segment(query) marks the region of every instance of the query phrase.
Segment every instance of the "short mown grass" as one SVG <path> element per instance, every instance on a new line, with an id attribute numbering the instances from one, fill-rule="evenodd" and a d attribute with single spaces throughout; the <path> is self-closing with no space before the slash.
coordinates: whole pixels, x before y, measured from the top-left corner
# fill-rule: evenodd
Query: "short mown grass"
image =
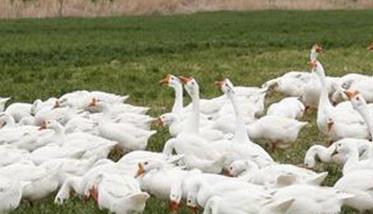
<path id="1" fill-rule="evenodd" d="M 80 19 L 75 18 L 53 19 L 29 19 L 6 21 L 0 20 L 0 96 L 11 96 L 13 100 L 30 102 L 35 99 L 61 95 L 67 92 L 78 89 L 99 90 L 121 94 L 131 94 L 130 103 L 152 107 L 151 114 L 155 116 L 169 110 L 173 102 L 173 91 L 156 83 L 167 73 L 194 76 L 200 83 L 202 97 L 212 97 L 221 93 L 212 85 L 215 80 L 228 76 L 236 85 L 258 86 L 267 80 L 292 70 L 306 70 L 309 49 L 314 42 L 319 42 L 324 46 L 325 52 L 320 58 L 328 75 L 341 75 L 351 72 L 373 74 L 373 54 L 366 51 L 366 47 L 373 39 L 373 11 L 262 11 L 260 12 L 223 12 L 168 16 L 126 17 Z M 272 155 L 279 162 L 297 164 L 302 163 L 306 148 L 315 143 L 325 143 L 325 139 L 318 131 L 315 125 L 315 112 L 305 116 L 304 120 L 312 122 L 301 133 L 300 137 L 294 147 L 285 151 L 277 151 Z M 107 213 L 99 210 L 93 202 L 85 203 L 77 198 L 71 200 L 63 206 L 54 205 L 52 196 L 45 200 L 31 205 L 25 201 L 14 213 L 38 214 L 43 213 Z M 146 214 L 167 214 L 167 204 L 154 198 L 147 203 Z M 155 151 L 161 151 L 163 144 L 169 137 L 166 130 L 159 130 L 159 134 L 152 138 L 148 148 Z M 340 175 L 340 169 L 334 165 L 320 165 L 318 171 L 328 170 L 330 174 L 326 181 L 326 185 L 333 185 Z M 355 213 L 345 208 L 343 213 Z M 268 99 L 272 101 L 279 98 L 275 96 Z M 180 213 L 189 213 L 186 209 Z"/>

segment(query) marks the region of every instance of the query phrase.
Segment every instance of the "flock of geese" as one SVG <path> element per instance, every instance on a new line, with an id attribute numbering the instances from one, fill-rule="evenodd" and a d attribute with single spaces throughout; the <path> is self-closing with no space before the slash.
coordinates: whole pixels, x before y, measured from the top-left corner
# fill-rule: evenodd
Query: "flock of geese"
<path id="1" fill-rule="evenodd" d="M 183 202 L 196 213 L 202 207 L 204 214 L 322 214 L 340 213 L 343 204 L 362 212 L 373 209 L 373 103 L 373 82 L 373 77 L 351 72 L 341 77 L 327 77 L 323 67 L 317 58 L 322 49 L 320 45 L 316 44 L 311 48 L 310 61 L 311 72 L 288 72 L 282 76 L 266 82 L 260 87 L 234 86 L 228 78 L 215 83 L 223 95 L 210 99 L 200 99 L 198 82 L 193 77 L 177 77 L 169 74 L 159 82 L 175 90 L 175 101 L 171 111 L 156 118 L 147 115 L 148 108 L 125 103 L 128 97 L 97 91 L 77 91 L 43 101 L 38 99 L 33 103 L 13 103 L 5 108 L 9 98 L 0 98 L 0 200 L 0 213 L 6 213 L 17 208 L 22 200 L 32 203 L 56 193 L 54 203 L 63 205 L 74 193 L 85 200 L 95 200 L 99 208 L 118 214 L 140 213 L 144 211 L 147 199 L 152 196 L 169 202 L 170 211 L 176 213 Z M 307 122 L 301 121 L 303 115 L 313 109 L 317 111 L 317 126 L 320 132 L 329 139 L 329 146 L 313 145 L 306 153 L 302 166 L 275 162 L 267 151 L 253 141 L 258 139 L 268 141 L 268 151 L 289 148 L 295 143 L 301 130 L 307 126 Z M 343 175 L 332 187 L 320 186 L 329 173 L 325 172 L 318 173 L 312 170 L 319 162 L 333 162 L 343 165 Z M 168 127 L 171 138 L 165 142 L 162 153 L 145 151 L 149 138 L 157 132 L 151 129 L 153 122 L 163 127 Z M 265 109 L 265 97 L 274 91 L 283 94 L 285 98 Z M 120 151 L 123 156 L 116 162 L 107 157 L 113 150 Z M 183 87 L 192 100 L 191 104 L 183 106 Z"/>

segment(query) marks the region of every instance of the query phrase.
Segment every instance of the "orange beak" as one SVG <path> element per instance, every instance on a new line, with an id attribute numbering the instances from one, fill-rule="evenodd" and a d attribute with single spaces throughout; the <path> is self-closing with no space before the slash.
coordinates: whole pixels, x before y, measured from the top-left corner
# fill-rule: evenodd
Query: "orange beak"
<path id="1" fill-rule="evenodd" d="M 313 70 L 316 66 L 316 61 L 312 61 L 312 60 L 308 62 L 308 66 L 309 65 L 311 70 Z"/>
<path id="2" fill-rule="evenodd" d="M 91 197 L 98 203 L 98 192 L 97 187 L 93 186 L 89 191 Z"/>
<path id="3" fill-rule="evenodd" d="M 193 78 L 189 77 L 180 76 L 179 78 L 183 84 L 186 84 L 192 80 L 192 79 Z"/>
<path id="4" fill-rule="evenodd" d="M 160 117 L 158 118 L 154 121 L 154 125 L 162 127 L 164 127 L 164 125 L 165 125 L 163 121 Z"/>
<path id="5" fill-rule="evenodd" d="M 136 174 L 135 177 L 136 178 L 140 177 L 141 176 L 145 173 L 145 171 L 144 167 L 142 163 L 139 163 L 138 165 L 138 169 Z"/>
<path id="6" fill-rule="evenodd" d="M 334 122 L 328 122 L 327 125 L 327 131 L 330 132 L 334 124 Z"/>
<path id="7" fill-rule="evenodd" d="M 346 90 L 348 91 L 344 91 L 344 92 L 347 96 L 349 100 L 350 100 L 359 93 L 356 91 L 350 90 Z"/>
<path id="8" fill-rule="evenodd" d="M 367 50 L 369 51 L 373 51 L 373 43 L 369 46 L 368 46 Z"/>
<path id="9" fill-rule="evenodd" d="M 44 120 L 41 126 L 40 126 L 38 130 L 40 131 L 46 129 L 47 129 L 47 122 L 45 121 Z"/>
<path id="10" fill-rule="evenodd" d="M 57 100 L 56 100 L 54 105 L 53 108 L 59 108 L 60 106 L 60 102 Z"/>
<path id="11" fill-rule="evenodd" d="M 171 212 L 176 213 L 179 208 L 179 203 L 175 201 L 171 201 L 169 205 L 169 208 Z"/>
<path id="12" fill-rule="evenodd" d="M 233 177 L 233 176 L 230 172 L 230 171 L 224 168 L 223 169 L 223 173 L 224 175 L 229 177 Z"/>
<path id="13" fill-rule="evenodd" d="M 215 81 L 215 85 L 220 88 L 224 85 L 224 81 Z"/>
<path id="14" fill-rule="evenodd" d="M 188 206 L 188 207 L 194 214 L 198 213 L 199 209 L 197 206 Z"/>
<path id="15" fill-rule="evenodd" d="M 318 43 L 316 44 L 315 45 L 315 51 L 318 53 L 322 53 L 323 50 L 320 44 Z"/>
<path id="16" fill-rule="evenodd" d="M 92 100 L 88 106 L 89 107 L 95 107 L 97 105 L 97 101 L 96 98 L 92 98 Z"/>
<path id="17" fill-rule="evenodd" d="M 168 84 L 171 78 L 171 76 L 169 73 L 165 78 L 159 81 L 159 84 Z"/>

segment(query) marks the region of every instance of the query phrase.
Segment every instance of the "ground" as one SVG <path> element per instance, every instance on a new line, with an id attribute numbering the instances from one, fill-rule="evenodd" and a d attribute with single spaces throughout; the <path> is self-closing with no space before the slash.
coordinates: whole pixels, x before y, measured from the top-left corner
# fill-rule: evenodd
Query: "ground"
<path id="1" fill-rule="evenodd" d="M 14 102 L 26 101 L 31 102 L 39 97 L 43 99 L 53 96 L 59 96 L 67 92 L 79 89 L 102 90 L 119 94 L 131 94 L 130 103 L 152 107 L 151 115 L 155 116 L 170 110 L 173 102 L 172 90 L 159 85 L 158 81 L 169 73 L 179 75 L 194 76 L 200 84 L 202 97 L 212 97 L 221 93 L 214 87 L 213 82 L 228 76 L 236 85 L 259 86 L 265 81 L 292 70 L 308 70 L 307 62 L 309 50 L 314 42 L 321 42 L 325 51 L 320 58 L 328 75 L 341 75 L 351 72 L 373 74 L 373 53 L 368 53 L 366 48 L 373 39 L 373 11 L 261 11 L 259 12 L 221 12 L 171 16 L 125 17 L 80 19 L 75 18 L 53 19 L 29 19 L 6 21 L 0 20 L 0 96 L 12 96 Z M 283 151 L 278 151 L 271 155 L 279 162 L 296 164 L 302 163 L 305 152 L 309 146 L 315 143 L 326 144 L 325 139 L 318 131 L 315 125 L 315 113 L 310 113 L 303 119 L 312 122 L 302 132 L 294 147 Z M 31 205 L 26 202 L 12 213 L 38 214 L 43 213 L 107 213 L 98 209 L 92 201 L 85 203 L 76 198 L 61 206 L 53 205 L 53 196 L 44 201 Z M 159 128 L 159 133 L 149 141 L 149 150 L 161 151 L 163 144 L 169 137 L 166 130 Z M 145 214 L 167 214 L 167 205 L 161 201 L 150 199 L 146 208 Z M 328 170 L 330 174 L 325 184 L 331 186 L 340 175 L 340 169 L 333 165 L 319 165 L 318 171 Z M 281 97 L 277 95 L 269 98 L 271 102 Z M 354 213 L 354 211 L 346 208 L 342 213 Z M 185 208 L 181 213 L 188 213 Z"/>

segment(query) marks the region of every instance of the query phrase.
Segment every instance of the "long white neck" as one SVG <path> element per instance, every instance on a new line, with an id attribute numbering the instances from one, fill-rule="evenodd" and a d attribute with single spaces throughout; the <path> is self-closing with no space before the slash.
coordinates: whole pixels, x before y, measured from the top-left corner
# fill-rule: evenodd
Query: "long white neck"
<path id="1" fill-rule="evenodd" d="M 251 141 L 248 136 L 247 133 L 246 127 L 243 118 L 243 116 L 240 109 L 235 96 L 236 95 L 232 94 L 228 96 L 228 97 L 231 102 L 233 106 L 234 112 L 235 110 L 236 124 L 235 123 L 236 128 L 234 137 L 234 141 L 237 142 L 243 143 L 250 142 L 251 144 Z"/>
<path id="2" fill-rule="evenodd" d="M 323 113 L 324 114 L 329 114 L 333 107 L 329 99 L 329 93 L 327 87 L 326 77 L 324 71 L 324 70 L 321 65 L 317 65 L 321 67 L 315 68 L 317 69 L 316 73 L 319 78 L 319 79 L 321 86 L 321 90 L 318 107 L 317 115 L 317 119 L 318 121 L 322 120 Z"/>
<path id="3" fill-rule="evenodd" d="M 192 112 L 188 122 L 187 132 L 188 131 L 192 133 L 199 133 L 200 114 L 199 105 L 200 98 L 199 97 L 199 93 L 197 93 L 191 96 L 192 100 Z"/>
<path id="4" fill-rule="evenodd" d="M 353 148 L 351 147 L 349 152 L 348 157 L 345 163 L 343 168 L 343 172 L 344 174 L 348 172 L 349 170 L 354 168 L 359 161 L 359 153 L 357 149 L 358 148 Z"/>
<path id="5" fill-rule="evenodd" d="M 172 113 L 174 113 L 179 114 L 183 109 L 183 93 L 182 84 L 180 83 L 178 84 L 177 84 L 173 87 L 175 91 L 175 100 L 174 104 L 172 108 Z"/>
<path id="6" fill-rule="evenodd" d="M 373 138 L 373 123 L 372 118 L 366 103 L 365 102 L 358 108 L 357 109 L 357 110 L 360 114 L 364 120 L 367 125 L 367 127 L 368 127 L 371 138 Z"/>
<path id="7" fill-rule="evenodd" d="M 334 151 L 334 147 L 332 146 L 331 146 L 327 148 L 323 146 L 319 145 L 315 145 L 314 147 L 313 145 L 314 158 L 318 157 L 322 162 L 329 162 L 331 158 L 331 156 Z"/>

